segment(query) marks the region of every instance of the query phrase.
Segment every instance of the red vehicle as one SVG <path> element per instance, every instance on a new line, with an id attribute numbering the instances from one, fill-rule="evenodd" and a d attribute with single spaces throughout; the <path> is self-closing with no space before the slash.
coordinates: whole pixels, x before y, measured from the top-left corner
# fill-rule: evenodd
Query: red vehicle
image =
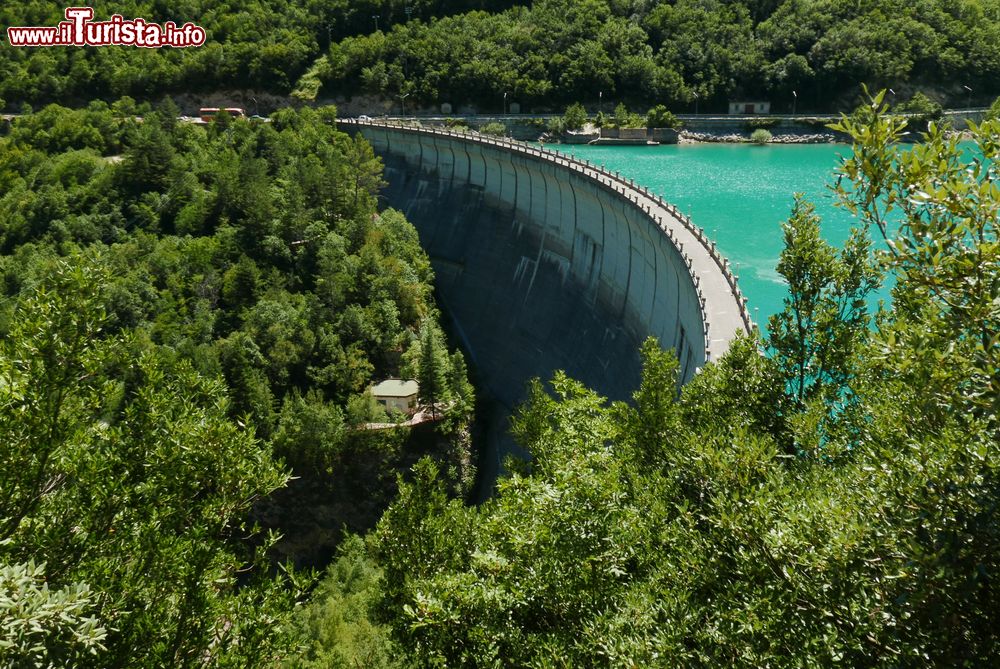
<path id="1" fill-rule="evenodd" d="M 233 118 L 246 118 L 245 110 L 241 108 L 221 108 L 208 107 L 200 109 L 200 117 L 203 122 L 208 123 L 224 114 Z"/>

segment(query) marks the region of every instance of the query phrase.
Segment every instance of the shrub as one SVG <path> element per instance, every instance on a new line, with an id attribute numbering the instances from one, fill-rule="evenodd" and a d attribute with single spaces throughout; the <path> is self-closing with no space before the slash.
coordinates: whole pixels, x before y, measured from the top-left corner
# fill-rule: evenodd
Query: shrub
<path id="1" fill-rule="evenodd" d="M 506 127 L 503 123 L 497 122 L 490 122 L 483 125 L 479 128 L 479 132 L 486 135 L 499 136 L 504 136 L 506 133 Z"/>
<path id="2" fill-rule="evenodd" d="M 624 127 L 627 123 L 629 114 L 627 109 L 624 104 L 620 103 L 616 107 L 613 114 L 613 122 L 614 127 Z"/>
<path id="3" fill-rule="evenodd" d="M 762 145 L 771 142 L 772 138 L 772 133 L 765 128 L 757 128 L 751 135 L 751 142 Z"/>
<path id="4" fill-rule="evenodd" d="M 896 106 L 895 111 L 914 115 L 920 120 L 933 120 L 942 118 L 943 114 L 943 109 L 941 105 L 921 92 L 918 92 L 908 100 Z"/>
<path id="5" fill-rule="evenodd" d="M 624 128 L 641 128 L 646 127 L 646 120 L 638 114 L 628 111 L 624 104 L 619 103 L 614 110 L 613 122 L 609 124 L 611 127 Z"/>
<path id="6" fill-rule="evenodd" d="M 680 120 L 670 111 L 663 105 L 661 104 L 654 107 L 648 111 L 646 119 L 646 124 L 648 128 L 678 128 L 681 124 Z"/>
<path id="7" fill-rule="evenodd" d="M 995 120 L 1000 119 L 1000 97 L 998 97 L 992 104 L 987 111 L 986 116 L 986 120 Z"/>
<path id="8" fill-rule="evenodd" d="M 895 107 L 896 112 L 909 114 L 910 116 L 907 122 L 907 129 L 912 132 L 921 132 L 927 129 L 928 121 L 940 121 L 943 117 L 943 109 L 941 105 L 918 91 L 911 99 Z"/>
<path id="9" fill-rule="evenodd" d="M 583 106 L 579 103 L 574 103 L 567 108 L 563 118 L 565 130 L 579 130 L 584 126 L 588 119 L 587 113 Z"/>
<path id="10" fill-rule="evenodd" d="M 549 119 L 546 126 L 546 130 L 550 133 L 556 135 L 562 134 L 567 129 L 565 117 L 554 117 Z"/>
<path id="11" fill-rule="evenodd" d="M 625 128 L 642 128 L 646 127 L 646 123 L 643 117 L 636 113 L 630 113 L 628 118 L 626 122 L 620 127 Z"/>

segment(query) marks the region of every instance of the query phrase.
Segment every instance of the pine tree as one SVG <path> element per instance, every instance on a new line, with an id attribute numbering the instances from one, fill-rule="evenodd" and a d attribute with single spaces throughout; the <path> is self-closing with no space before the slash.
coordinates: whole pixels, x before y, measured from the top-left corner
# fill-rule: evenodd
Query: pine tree
<path id="1" fill-rule="evenodd" d="M 448 381 L 449 363 L 441 332 L 433 322 L 429 319 L 424 322 L 421 332 L 421 344 L 418 379 L 419 387 L 419 397 L 421 402 L 431 405 L 432 416 L 437 416 L 437 404 L 449 400 L 449 386 Z"/>

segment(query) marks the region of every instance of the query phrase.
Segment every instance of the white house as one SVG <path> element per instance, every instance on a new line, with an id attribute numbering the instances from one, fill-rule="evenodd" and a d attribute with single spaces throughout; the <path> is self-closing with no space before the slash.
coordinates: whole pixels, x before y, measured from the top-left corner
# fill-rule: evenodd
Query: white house
<path id="1" fill-rule="evenodd" d="M 729 115 L 745 115 L 770 114 L 770 102 L 762 101 L 754 102 L 729 102 Z"/>
<path id="2" fill-rule="evenodd" d="M 412 414 L 416 405 L 419 388 L 416 380 L 386 379 L 374 386 L 371 391 L 377 403 L 388 409 L 396 410 L 406 414 Z"/>

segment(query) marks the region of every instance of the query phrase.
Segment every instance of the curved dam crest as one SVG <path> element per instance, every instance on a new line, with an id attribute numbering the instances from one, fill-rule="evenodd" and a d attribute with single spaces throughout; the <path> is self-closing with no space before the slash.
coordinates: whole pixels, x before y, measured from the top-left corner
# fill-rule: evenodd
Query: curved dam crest
<path id="1" fill-rule="evenodd" d="M 509 411 L 525 396 L 526 381 L 535 376 L 547 381 L 558 368 L 612 399 L 627 399 L 638 386 L 641 368 L 638 345 L 650 334 L 679 355 L 681 383 L 690 379 L 702 365 L 721 356 L 738 332 L 748 332 L 753 325 L 728 264 L 700 229 L 659 197 L 591 164 L 508 139 L 386 122 L 339 119 L 341 128 L 364 136 L 384 162 L 388 186 L 383 193 L 386 204 L 402 211 L 415 227 L 435 269 L 437 294 L 472 362 L 481 385 Z"/>

